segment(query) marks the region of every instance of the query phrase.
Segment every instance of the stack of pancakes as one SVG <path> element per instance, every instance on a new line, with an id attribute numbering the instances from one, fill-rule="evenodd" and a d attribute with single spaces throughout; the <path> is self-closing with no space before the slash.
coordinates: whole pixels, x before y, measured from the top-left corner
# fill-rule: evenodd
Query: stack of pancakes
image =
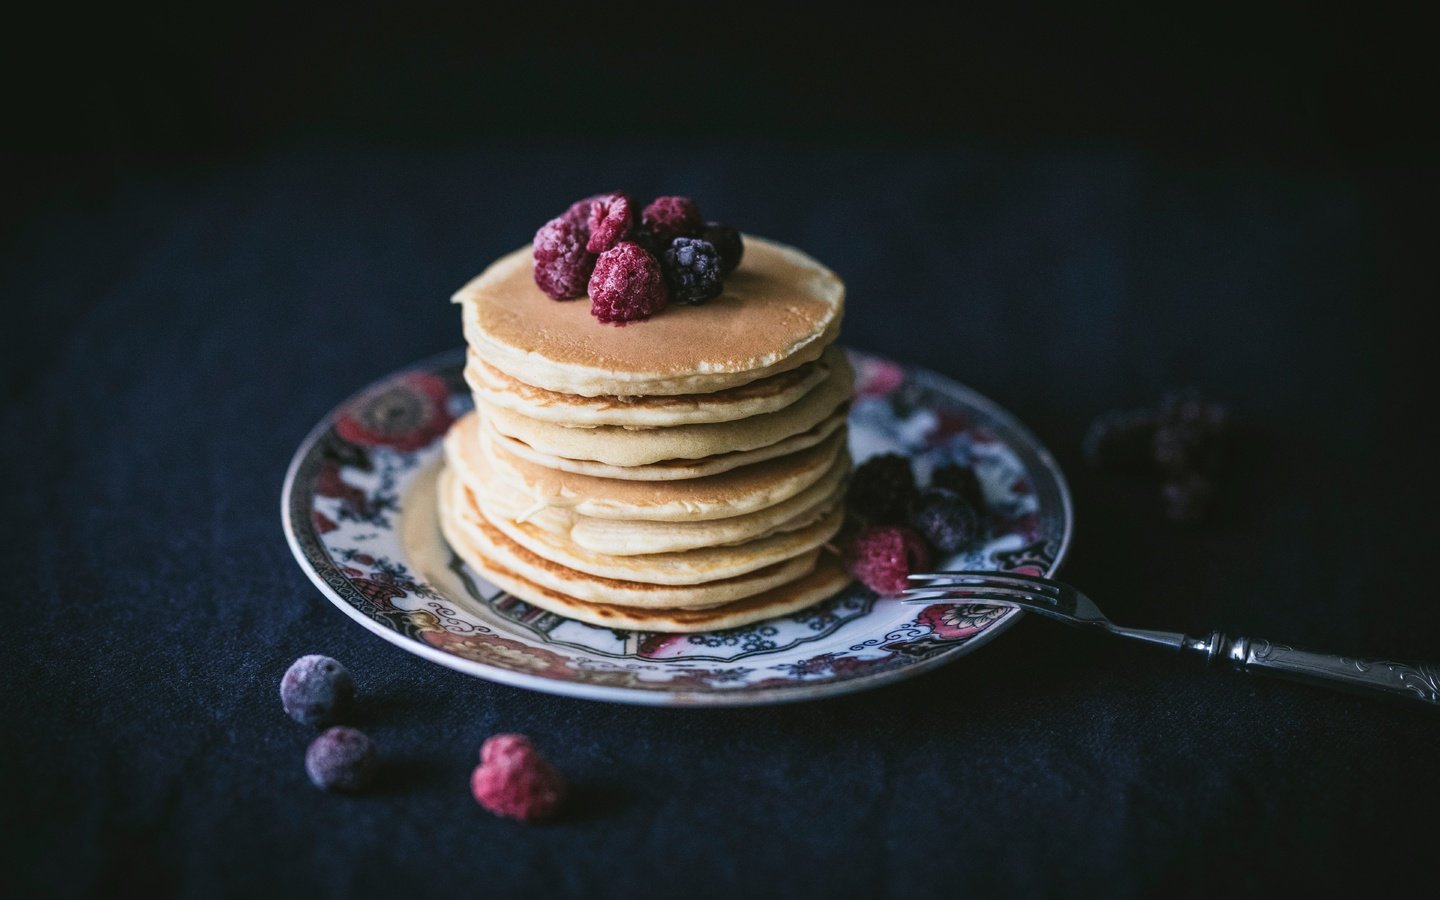
<path id="1" fill-rule="evenodd" d="M 800 609 L 842 589 L 849 577 L 827 544 L 842 525 L 844 488 L 850 468 L 845 421 L 853 383 L 844 352 L 834 345 L 843 313 L 844 285 L 832 272 L 793 248 L 749 236 L 742 265 L 726 278 L 724 294 L 700 306 L 669 306 L 649 320 L 620 327 L 598 323 L 585 300 L 556 302 L 534 285 L 529 247 L 503 257 L 458 292 L 469 351 L 466 375 L 477 409 L 456 422 L 446 439 L 439 503 L 441 531 L 459 557 L 485 578 L 536 607 L 592 624 L 625 629 L 679 632 L 733 627 Z"/>

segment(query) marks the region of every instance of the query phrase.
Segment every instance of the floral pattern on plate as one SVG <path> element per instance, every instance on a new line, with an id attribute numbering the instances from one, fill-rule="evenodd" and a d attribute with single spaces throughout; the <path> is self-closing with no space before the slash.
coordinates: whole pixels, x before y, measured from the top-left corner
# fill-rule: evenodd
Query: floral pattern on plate
<path id="1" fill-rule="evenodd" d="M 569 696 L 648 704 L 755 704 L 806 700 L 882 684 L 957 658 L 1000 633 L 1021 615 L 1018 611 L 986 606 L 904 606 L 855 584 L 809 609 L 736 629 L 696 634 L 659 634 L 599 628 L 540 610 L 497 588 L 470 571 L 444 544 L 435 523 L 434 484 L 444 432 L 472 404 L 461 374 L 464 355 L 456 351 L 389 376 L 349 400 L 319 424 L 300 446 L 287 476 L 282 501 L 285 531 L 297 560 L 324 594 L 347 614 L 395 644 L 450 667 L 496 681 Z M 1007 413 L 967 388 L 929 372 L 851 350 L 858 381 L 850 419 L 850 450 L 857 461 L 881 452 L 908 454 L 923 484 L 933 469 L 952 461 L 974 465 L 987 501 L 986 539 L 943 562 L 943 568 L 985 568 L 1048 574 L 1056 570 L 1068 547 L 1073 515 L 1066 485 L 1049 454 Z"/>

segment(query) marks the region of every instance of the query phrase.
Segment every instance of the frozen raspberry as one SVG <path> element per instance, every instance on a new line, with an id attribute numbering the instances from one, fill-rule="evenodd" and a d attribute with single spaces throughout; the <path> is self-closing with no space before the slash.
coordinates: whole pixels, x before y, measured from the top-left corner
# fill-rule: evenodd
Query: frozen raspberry
<path id="1" fill-rule="evenodd" d="M 369 737 L 354 728 L 335 726 L 320 734 L 310 745 L 305 755 L 305 767 L 310 779 L 317 787 L 327 790 L 356 791 L 363 789 L 373 781 L 378 765 L 378 757 L 373 743 Z"/>
<path id="2" fill-rule="evenodd" d="M 590 279 L 588 288 L 592 303 L 591 313 L 601 322 L 623 325 L 629 322 L 647 319 L 667 304 L 669 295 L 661 264 L 655 256 L 632 241 L 623 241 L 599 256 Z"/>
<path id="3" fill-rule="evenodd" d="M 345 715 L 353 698 L 354 686 L 352 677 L 346 668 L 336 660 L 322 655 L 308 655 L 295 660 L 281 680 L 280 695 L 285 712 L 296 721 L 307 725 L 324 726 L 334 723 Z"/>
<path id="4" fill-rule="evenodd" d="M 481 749 L 481 764 L 473 771 L 471 779 L 472 792 L 477 802 L 489 811 L 497 815 L 529 822 L 545 819 L 553 815 L 564 799 L 567 787 L 558 772 L 536 751 L 527 737 L 517 734 L 499 734 L 486 740 Z"/>
<path id="5" fill-rule="evenodd" d="M 931 479 L 931 487 L 942 488 L 957 493 L 979 513 L 987 507 L 983 491 L 973 467 L 959 464 L 947 464 L 934 470 Z"/>
<path id="6" fill-rule="evenodd" d="M 673 299 L 677 302 L 690 305 L 698 305 L 719 295 L 723 290 L 721 258 L 713 245 L 706 241 L 698 239 L 680 237 L 674 239 L 663 256 L 663 266 Z"/>
<path id="7" fill-rule="evenodd" d="M 574 203 L 559 217 L 566 220 L 579 227 L 585 234 L 588 241 L 590 225 L 590 216 L 593 205 L 597 202 L 611 195 L 605 194 L 596 194 Z"/>
<path id="8" fill-rule="evenodd" d="M 589 233 L 586 250 L 591 253 L 598 254 L 610 249 L 630 232 L 634 224 L 631 197 L 619 192 L 593 198 L 587 220 Z"/>
<path id="9" fill-rule="evenodd" d="M 862 530 L 856 535 L 848 549 L 846 560 L 849 572 L 871 589 L 882 595 L 896 596 L 907 587 L 906 579 L 909 574 L 927 569 L 929 562 L 929 551 L 920 535 L 908 528 L 893 526 L 872 526 Z"/>
<path id="10" fill-rule="evenodd" d="M 585 249 L 587 238 L 584 230 L 573 221 L 562 216 L 549 221 L 536 232 L 533 243 L 534 281 L 546 295 L 555 300 L 573 299 L 586 295 L 586 286 L 596 262 L 596 257 Z"/>
<path id="11" fill-rule="evenodd" d="M 911 524 L 936 549 L 944 553 L 955 553 L 979 538 L 979 518 L 974 508 L 958 493 L 942 488 L 930 488 L 922 493 L 912 505 L 911 514 Z"/>
<path id="12" fill-rule="evenodd" d="M 722 276 L 727 275 L 737 268 L 743 256 L 744 246 L 739 230 L 727 225 L 712 222 L 706 224 L 700 234 L 700 238 L 712 244 L 720 255 Z"/>
<path id="13" fill-rule="evenodd" d="M 655 236 L 662 246 L 668 246 L 675 237 L 694 237 L 704 225 L 696 204 L 690 198 L 679 196 L 663 196 L 654 200 L 642 210 L 641 221 L 643 226 Z"/>
<path id="14" fill-rule="evenodd" d="M 915 480 L 907 458 L 897 454 L 883 454 L 867 460 L 854 471 L 847 497 L 850 508 L 873 524 L 898 524 L 906 521 L 909 504 L 918 496 Z"/>

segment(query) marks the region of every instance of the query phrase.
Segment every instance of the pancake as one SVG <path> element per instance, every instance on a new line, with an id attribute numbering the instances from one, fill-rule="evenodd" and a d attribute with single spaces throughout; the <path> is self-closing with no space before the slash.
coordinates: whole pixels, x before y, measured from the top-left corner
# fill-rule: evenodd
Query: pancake
<path id="1" fill-rule="evenodd" d="M 587 300 L 553 302 L 535 285 L 529 245 L 504 256 L 462 288 L 451 298 L 461 306 L 466 342 L 485 363 L 520 382 L 554 392 L 584 396 L 667 396 L 721 391 L 812 363 L 839 334 L 845 295 L 843 282 L 830 270 L 795 248 L 747 235 L 743 263 L 725 279 L 723 294 L 699 306 L 674 304 L 647 321 L 622 327 L 600 324 L 591 314 Z"/>
<path id="2" fill-rule="evenodd" d="M 493 513 L 458 477 L 446 481 L 452 494 L 452 509 L 473 507 L 485 520 L 511 540 L 536 555 L 571 569 L 599 577 L 666 585 L 692 585 L 736 577 L 782 562 L 825 544 L 839 531 L 844 519 L 844 509 L 838 504 L 817 521 L 801 529 L 776 534 L 737 545 L 637 556 L 617 556 L 589 551 L 564 537 L 549 533 L 531 524 L 513 522 Z"/>
<path id="3" fill-rule="evenodd" d="M 834 595 L 849 583 L 850 577 L 834 553 L 823 552 L 814 570 L 801 578 L 739 601 L 706 609 L 641 609 L 610 604 L 587 602 L 534 583 L 488 558 L 478 554 L 472 567 L 478 574 L 509 593 L 532 605 L 561 616 L 601 627 L 653 632 L 688 633 L 730 629 L 795 612 Z"/>
<path id="4" fill-rule="evenodd" d="M 494 406 L 477 397 L 477 408 L 495 431 L 522 442 L 547 455 L 600 462 L 617 467 L 643 466 L 674 459 L 696 460 L 723 454 L 759 449 L 810 430 L 848 403 L 852 393 L 852 373 L 842 354 L 827 380 L 787 408 L 739 421 L 640 429 L 617 426 L 569 427 L 528 418 L 512 410 Z"/>
<path id="5" fill-rule="evenodd" d="M 572 426 L 666 427 L 742 420 L 788 407 L 825 380 L 843 351 L 833 344 L 814 362 L 740 386 L 705 394 L 639 397 L 635 396 L 604 396 L 586 397 L 549 391 L 520 382 L 485 363 L 471 350 L 463 375 L 473 392 L 488 405 L 510 410 L 532 419 Z"/>
<path id="6" fill-rule="evenodd" d="M 675 459 L 644 466 L 622 467 L 591 460 L 575 460 L 543 453 L 523 442 L 499 434 L 488 421 L 482 419 L 480 429 L 482 442 L 489 441 L 506 452 L 539 466 L 562 472 L 601 478 L 647 482 L 658 482 L 708 477 L 769 460 L 777 459 L 820 444 L 838 433 L 843 435 L 848 411 L 847 404 L 811 429 L 771 445 L 753 450 L 723 454 L 699 460 Z"/>
<path id="7" fill-rule="evenodd" d="M 479 416 L 470 412 L 455 423 L 447 437 L 446 452 L 467 460 L 481 454 L 493 477 L 524 493 L 531 503 L 571 510 L 580 515 L 605 519 L 687 522 L 743 515 L 784 501 L 803 491 L 825 475 L 845 447 L 845 433 L 838 431 L 817 445 L 786 456 L 707 477 L 655 483 L 590 476 L 558 471 L 532 462 L 505 450 L 480 427 Z"/>
<path id="8" fill-rule="evenodd" d="M 631 521 L 588 517 L 563 508 L 546 506 L 496 476 L 484 458 L 465 454 L 457 441 L 447 440 L 445 446 L 448 467 L 478 498 L 488 513 L 516 522 L 524 522 L 597 553 L 620 556 L 634 556 L 732 545 L 783 532 L 798 530 L 818 520 L 840 501 L 850 466 L 848 454 L 839 455 L 820 479 L 803 491 L 779 503 L 741 516 L 682 522 Z"/>
<path id="9" fill-rule="evenodd" d="M 439 492 L 441 530 L 448 544 L 471 568 L 480 569 L 487 565 L 481 558 L 491 560 L 531 582 L 579 600 L 650 609 L 692 609 L 718 606 L 761 593 L 804 576 L 814 569 L 821 550 L 816 549 L 779 563 L 737 577 L 688 586 L 670 586 L 603 578 L 575 571 L 540 557 L 512 541 L 488 522 L 472 507 L 454 508 L 453 495 L 444 484 L 442 474 L 442 486 Z"/>

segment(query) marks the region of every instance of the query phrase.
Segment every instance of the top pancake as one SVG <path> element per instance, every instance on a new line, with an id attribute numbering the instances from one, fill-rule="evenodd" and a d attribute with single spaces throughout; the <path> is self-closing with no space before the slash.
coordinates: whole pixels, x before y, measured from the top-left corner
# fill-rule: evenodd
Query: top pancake
<path id="1" fill-rule="evenodd" d="M 828 269 L 793 247 L 746 235 L 743 263 L 726 278 L 722 295 L 699 306 L 671 305 L 650 319 L 623 327 L 599 323 L 591 314 L 588 300 L 552 301 L 534 284 L 530 246 L 503 256 L 454 295 L 453 301 L 461 305 L 465 336 L 472 350 L 487 364 L 518 381 L 551 391 L 589 397 L 697 394 L 723 390 L 811 363 L 838 336 L 844 301 L 844 284 Z"/>

